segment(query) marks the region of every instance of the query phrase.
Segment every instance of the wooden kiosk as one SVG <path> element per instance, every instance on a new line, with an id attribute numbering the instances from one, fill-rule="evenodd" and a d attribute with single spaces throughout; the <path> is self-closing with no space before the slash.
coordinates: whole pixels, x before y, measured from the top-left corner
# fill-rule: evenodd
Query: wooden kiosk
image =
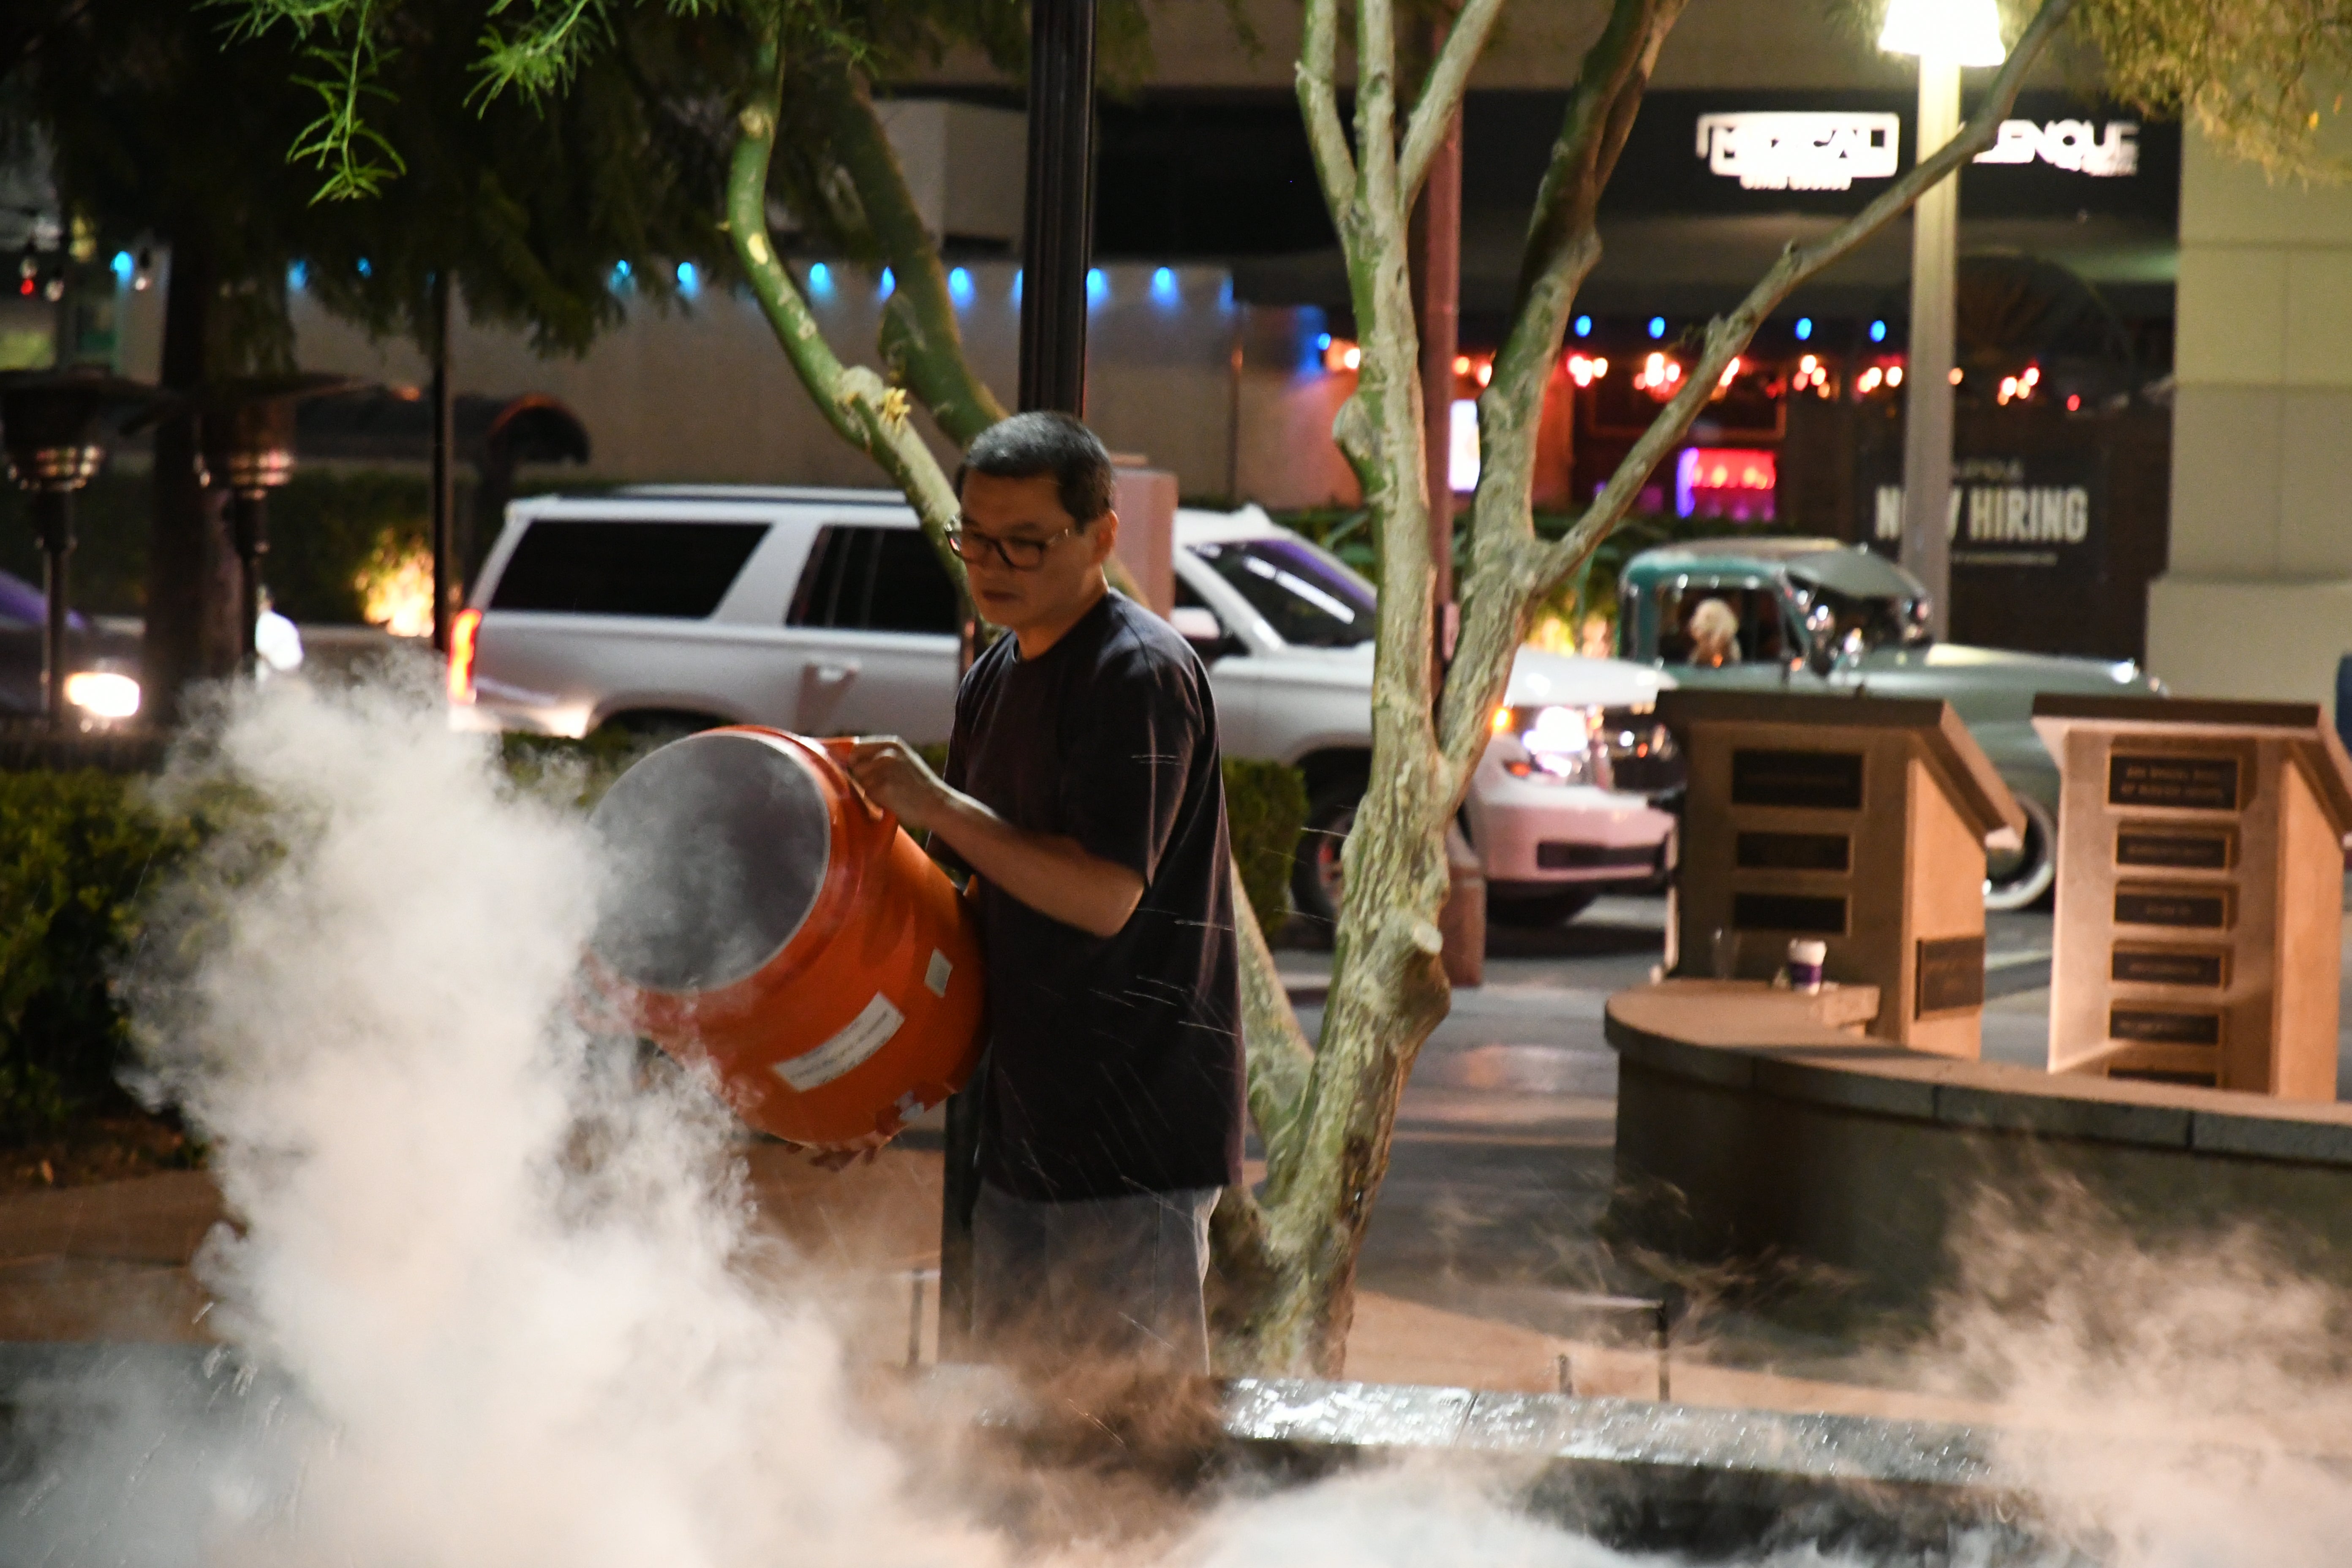
<path id="1" fill-rule="evenodd" d="M 2352 829 L 2352 762 L 2316 705 L 2045 695 L 2035 701 L 2034 721 L 2063 773 L 2049 1070 L 2216 1087 L 2312 1101 L 2336 1099 L 2345 835 Z"/>
<path id="2" fill-rule="evenodd" d="M 1681 690 L 1660 694 L 1659 711 L 1686 752 L 1689 778 L 1677 886 L 1669 917 L 1678 973 L 1768 981 L 1784 965 L 1791 938 L 1824 941 L 1827 981 L 1879 987 L 1880 1005 L 1869 1034 L 1915 1049 L 1970 1059 L 1979 1056 L 1984 984 L 1984 886 L 1988 835 L 2023 830 L 2022 811 L 1948 703 L 1854 697 Z"/>

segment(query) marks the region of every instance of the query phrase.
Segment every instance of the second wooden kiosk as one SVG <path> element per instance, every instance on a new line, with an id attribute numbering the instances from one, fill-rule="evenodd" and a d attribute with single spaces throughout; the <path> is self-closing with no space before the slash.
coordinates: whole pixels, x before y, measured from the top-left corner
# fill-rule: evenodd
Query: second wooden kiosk
<path id="1" fill-rule="evenodd" d="M 2206 1086 L 2319 1102 L 2336 1099 L 2345 834 L 2352 829 L 2352 761 L 2315 705 L 2045 695 L 2036 700 L 2033 721 L 2063 772 L 2049 1065 L 2052 1071 Z"/>
<path id="2" fill-rule="evenodd" d="M 1689 784 L 1672 921 L 1680 974 L 1769 981 L 1784 963 L 1791 938 L 1825 942 L 1827 980 L 1878 986 L 1882 1005 L 1868 1033 L 1915 1049 L 1970 1059 L 1979 1056 L 1984 985 L 1984 887 L 1988 835 L 2022 832 L 2024 817 L 2007 787 L 1948 704 L 1932 700 L 1684 690 L 1661 694 L 1658 710 L 1686 752 Z"/>

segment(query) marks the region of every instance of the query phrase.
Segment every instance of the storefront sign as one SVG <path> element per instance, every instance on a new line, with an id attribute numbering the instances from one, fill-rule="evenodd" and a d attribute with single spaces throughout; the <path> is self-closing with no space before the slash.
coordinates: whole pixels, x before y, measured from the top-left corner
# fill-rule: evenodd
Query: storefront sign
<path id="1" fill-rule="evenodd" d="M 2095 492 L 2082 461 L 2062 457 L 1958 458 L 1954 464 L 1948 527 L 1954 566 L 2053 568 L 2087 555 L 2096 531 Z M 1870 498 L 1874 543 L 1885 554 L 1900 551 L 1904 489 L 1900 482 L 1876 484 Z"/>
<path id="2" fill-rule="evenodd" d="M 2038 160 L 2056 168 L 2097 178 L 2127 177 L 2137 174 L 2139 160 L 2138 122 L 2110 120 L 2105 125 L 2103 137 L 2095 121 L 2068 118 L 2040 124 L 2029 120 L 2008 120 L 2000 123 L 1994 145 L 1973 160 L 1979 164 L 2031 164 Z"/>
<path id="3" fill-rule="evenodd" d="M 1899 170 L 1901 121 L 1897 114 L 1841 111 L 1759 111 L 1702 114 L 1696 121 L 1696 153 L 1717 177 L 1736 178 L 1744 190 L 1846 191 L 1859 179 L 1891 179 Z"/>

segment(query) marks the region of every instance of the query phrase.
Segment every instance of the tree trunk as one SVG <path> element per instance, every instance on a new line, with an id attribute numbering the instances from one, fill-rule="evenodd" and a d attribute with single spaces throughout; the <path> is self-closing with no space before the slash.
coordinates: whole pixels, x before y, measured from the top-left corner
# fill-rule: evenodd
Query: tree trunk
<path id="1" fill-rule="evenodd" d="M 149 563 L 144 608 L 142 706 L 147 722 L 169 726 L 182 718 L 184 690 L 192 682 L 226 676 L 234 669 L 239 643 L 234 608 L 235 560 L 222 516 L 221 492 L 204 482 L 198 414 L 188 408 L 160 423 L 154 436 Z M 193 225 L 171 245 L 160 381 L 166 391 L 191 395 L 206 380 L 213 310 L 219 286 L 208 243 L 198 226 Z"/>

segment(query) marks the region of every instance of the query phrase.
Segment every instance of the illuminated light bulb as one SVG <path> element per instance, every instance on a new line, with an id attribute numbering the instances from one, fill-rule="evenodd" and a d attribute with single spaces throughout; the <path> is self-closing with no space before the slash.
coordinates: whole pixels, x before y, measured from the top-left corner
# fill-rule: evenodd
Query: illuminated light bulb
<path id="1" fill-rule="evenodd" d="M 1883 379 L 1881 372 L 1874 367 L 1863 373 L 1858 382 L 1859 390 L 1866 394 L 1875 390 Z"/>
<path id="2" fill-rule="evenodd" d="M 1886 384 L 1890 387 L 1899 387 L 1902 384 L 1905 371 L 1899 366 L 1888 367 L 1885 375 Z"/>
<path id="3" fill-rule="evenodd" d="M 1999 67 L 2006 58 L 1996 0 L 1892 0 L 1877 43 L 1882 51 L 1965 67 Z"/>
<path id="4" fill-rule="evenodd" d="M 1499 735 L 1508 732 L 1511 727 L 1512 718 L 1510 710 L 1507 707 L 1499 707 L 1495 710 L 1490 722 L 1490 730 L 1493 734 Z"/>
<path id="5" fill-rule="evenodd" d="M 1815 355 L 1808 354 L 1801 359 L 1801 372 L 1809 376 L 1819 368 L 1819 363 Z"/>
<path id="6" fill-rule="evenodd" d="M 2030 388 L 2038 384 L 2040 374 L 2038 367 L 2030 365 L 2019 379 L 2021 385 Z"/>
<path id="7" fill-rule="evenodd" d="M 1493 366 L 1490 361 L 1478 364 L 1476 371 L 1476 379 L 1482 387 L 1490 384 L 1493 377 Z"/>
<path id="8" fill-rule="evenodd" d="M 2082 400 L 2079 395 L 2069 395 L 2066 401 L 2067 409 L 2071 412 L 2079 411 Z"/>
<path id="9" fill-rule="evenodd" d="M 1454 362 L 1454 372 L 1457 376 L 1470 374 L 1473 362 L 1468 355 L 1457 355 Z"/>
<path id="10" fill-rule="evenodd" d="M 1609 369 L 1609 361 L 1604 357 L 1596 357 L 1592 362 L 1592 374 L 1596 379 L 1605 377 Z"/>
<path id="11" fill-rule="evenodd" d="M 1743 362 L 1736 355 L 1726 367 L 1719 380 L 1718 386 L 1727 389 L 1740 373 Z"/>
<path id="12" fill-rule="evenodd" d="M 1360 346 L 1351 343 L 1342 353 L 1342 361 L 1345 368 L 1349 371 L 1357 371 L 1361 364 L 1362 352 Z"/>
<path id="13" fill-rule="evenodd" d="M 1964 373 L 1960 368 L 1955 367 L 1948 373 L 1948 382 L 1954 386 L 1961 385 L 1964 376 Z"/>

